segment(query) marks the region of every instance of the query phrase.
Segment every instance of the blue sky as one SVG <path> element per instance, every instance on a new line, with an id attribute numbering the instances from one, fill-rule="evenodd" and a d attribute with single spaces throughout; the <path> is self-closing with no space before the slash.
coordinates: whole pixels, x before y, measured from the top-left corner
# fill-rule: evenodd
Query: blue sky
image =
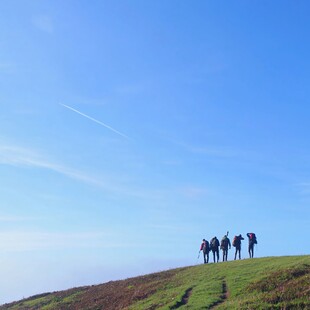
<path id="1" fill-rule="evenodd" d="M 7 0 L 0 3 L 0 274 L 0 303 L 43 292 L 108 281 L 181 266 L 196 264 L 201 238 L 221 237 L 229 230 L 231 238 L 236 234 L 254 231 L 258 236 L 257 256 L 309 254 L 309 245 L 303 241 L 309 226 L 310 180 L 310 103 L 309 88 L 310 76 L 309 1 L 136 1 L 25 1 Z M 247 258 L 245 242 L 242 255 Z"/>

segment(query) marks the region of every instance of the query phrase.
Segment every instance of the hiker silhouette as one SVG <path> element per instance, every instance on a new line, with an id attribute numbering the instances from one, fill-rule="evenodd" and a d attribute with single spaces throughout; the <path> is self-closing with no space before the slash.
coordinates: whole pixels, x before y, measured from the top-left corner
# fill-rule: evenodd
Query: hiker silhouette
<path id="1" fill-rule="evenodd" d="M 216 236 L 214 237 L 210 240 L 210 247 L 213 254 L 213 259 L 214 263 L 219 261 L 219 245 L 220 245 L 219 241 Z"/>
<path id="2" fill-rule="evenodd" d="M 237 256 L 238 253 L 239 255 L 239 261 L 241 258 L 241 240 L 245 240 L 244 239 L 241 234 L 239 236 L 235 236 L 233 241 L 233 245 L 235 248 L 235 253 L 234 260 L 236 260 Z"/>
<path id="3" fill-rule="evenodd" d="M 220 247 L 223 252 L 223 261 L 227 261 L 228 253 L 228 247 L 230 250 L 231 246 L 230 239 L 226 236 L 228 235 L 224 235 L 224 237 L 222 238 Z"/>
<path id="4" fill-rule="evenodd" d="M 248 249 L 249 257 L 252 258 L 254 257 L 254 245 L 257 244 L 257 239 L 255 234 L 253 233 L 247 233 L 248 241 L 249 241 L 248 245 Z"/>
<path id="5" fill-rule="evenodd" d="M 209 252 L 210 250 L 209 243 L 205 238 L 204 240 L 203 238 L 202 243 L 200 247 L 200 251 L 203 251 L 203 255 L 204 261 L 205 264 L 209 262 Z"/>

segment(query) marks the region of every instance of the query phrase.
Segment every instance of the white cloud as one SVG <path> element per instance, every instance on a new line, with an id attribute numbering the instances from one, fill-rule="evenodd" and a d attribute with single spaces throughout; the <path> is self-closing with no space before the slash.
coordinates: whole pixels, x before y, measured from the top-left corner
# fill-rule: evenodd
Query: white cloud
<path id="1" fill-rule="evenodd" d="M 0 145 L 0 164 L 21 167 L 39 168 L 53 171 L 77 181 L 80 181 L 90 185 L 98 187 L 110 192 L 120 195 L 127 195 L 139 198 L 148 199 L 154 198 L 159 199 L 166 193 L 166 191 L 158 190 L 141 190 L 140 188 L 136 189 L 120 182 L 114 182 L 112 177 L 105 177 L 105 179 L 90 175 L 84 172 L 70 168 L 47 159 L 37 152 L 32 150 L 16 146 L 8 145 Z"/>
<path id="2" fill-rule="evenodd" d="M 0 145 L 0 165 L 7 165 L 25 168 L 23 167 L 43 169 L 52 171 L 64 176 L 102 189 L 112 193 L 134 197 L 140 200 L 142 199 L 155 202 L 160 205 L 172 197 L 181 195 L 186 198 L 193 199 L 197 199 L 205 196 L 208 192 L 206 188 L 198 187 L 192 185 L 181 187 L 167 189 L 167 188 L 148 188 L 135 187 L 133 183 L 134 180 L 130 179 L 130 186 L 127 181 L 121 180 L 119 175 L 117 180 L 112 176 L 99 177 L 86 173 L 54 162 L 42 155 L 38 152 L 30 149 L 17 146 L 7 145 Z"/>
<path id="3" fill-rule="evenodd" d="M 38 153 L 28 149 L 13 146 L 9 146 L 0 146 L 0 164 L 3 164 L 15 166 L 24 166 L 41 168 L 51 170 L 76 180 L 82 181 L 91 184 L 98 186 L 104 187 L 105 186 L 104 182 L 79 171 L 57 164 L 51 162 L 43 158 Z"/>
<path id="4" fill-rule="evenodd" d="M 52 21 L 50 17 L 45 15 L 41 15 L 33 18 L 32 23 L 39 29 L 44 32 L 51 34 L 54 32 L 54 26 Z"/>
<path id="5" fill-rule="evenodd" d="M 101 125 L 102 126 L 109 129 L 110 130 L 127 139 L 129 139 L 130 138 L 126 135 L 120 132 L 114 128 L 106 124 L 101 121 L 98 120 L 83 113 L 82 112 L 75 109 L 69 106 L 65 105 L 61 103 L 59 104 L 66 108 L 94 122 Z"/>
<path id="6" fill-rule="evenodd" d="M 134 244 L 124 243 L 123 242 L 117 243 L 111 234 L 106 232 L 78 232 L 62 233 L 18 231 L 5 231 L 0 233 L 0 246 L 3 251 L 26 251 L 62 248 L 112 248 L 131 247 L 135 246 Z"/>

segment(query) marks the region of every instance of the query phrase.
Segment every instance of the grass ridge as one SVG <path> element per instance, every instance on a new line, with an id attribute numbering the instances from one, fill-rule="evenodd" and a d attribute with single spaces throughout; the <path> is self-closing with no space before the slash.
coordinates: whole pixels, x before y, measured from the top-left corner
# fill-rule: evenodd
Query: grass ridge
<path id="1" fill-rule="evenodd" d="M 310 290 L 310 255 L 298 256 L 267 257 L 224 262 L 215 264 L 205 264 L 174 269 L 119 281 L 111 281 L 103 284 L 77 288 L 58 292 L 41 294 L 12 303 L 0 306 L 0 309 L 23 310 L 34 310 L 38 309 L 49 310 L 75 309 L 96 310 L 103 309 L 112 310 L 125 309 L 144 310 L 163 309 L 161 310 L 181 309 L 310 309 L 310 302 L 309 298 Z"/>

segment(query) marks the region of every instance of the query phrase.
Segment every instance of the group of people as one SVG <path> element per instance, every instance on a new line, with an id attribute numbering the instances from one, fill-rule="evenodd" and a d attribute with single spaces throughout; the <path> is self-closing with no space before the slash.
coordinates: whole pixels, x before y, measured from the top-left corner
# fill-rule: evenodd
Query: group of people
<path id="1" fill-rule="evenodd" d="M 228 249 L 231 249 L 231 245 L 235 247 L 235 251 L 234 260 L 237 260 L 237 254 L 240 260 L 241 258 L 241 241 L 245 239 L 240 235 L 242 234 L 234 236 L 233 242 L 231 243 L 227 233 L 222 239 L 221 242 L 216 238 L 218 237 L 213 237 L 209 242 L 204 238 L 200 247 L 199 255 L 202 250 L 205 264 L 209 262 L 209 252 L 212 251 L 213 255 L 213 259 L 214 263 L 219 261 L 219 249 L 223 250 L 223 261 L 227 261 L 228 253 Z M 257 239 L 255 233 L 247 233 L 248 241 L 249 241 L 248 246 L 249 257 L 253 259 L 254 253 L 254 245 L 257 244 Z"/>

